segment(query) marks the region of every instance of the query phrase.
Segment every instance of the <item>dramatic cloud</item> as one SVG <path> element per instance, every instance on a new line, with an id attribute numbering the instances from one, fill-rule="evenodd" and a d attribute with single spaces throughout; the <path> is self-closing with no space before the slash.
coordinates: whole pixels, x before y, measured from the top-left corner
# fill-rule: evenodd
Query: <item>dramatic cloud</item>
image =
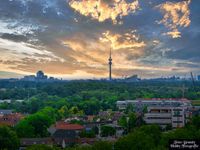
<path id="1" fill-rule="evenodd" d="M 145 45 L 144 41 L 138 41 L 140 40 L 138 35 L 136 35 L 135 31 L 131 31 L 131 33 L 127 33 L 120 35 L 122 34 L 113 34 L 108 31 L 104 33 L 103 32 L 103 37 L 100 38 L 100 41 L 103 42 L 110 42 L 110 47 L 115 50 L 124 49 L 130 49 L 134 50 L 134 48 L 140 48 L 145 46 Z"/>
<path id="2" fill-rule="evenodd" d="M 27 63 L 27 60 L 32 60 L 32 63 L 41 64 L 43 64 L 54 61 L 62 62 L 66 61 L 65 60 L 55 55 L 51 52 L 43 49 L 43 48 L 34 46 L 26 43 L 19 43 L 3 39 L 0 38 L 0 52 L 1 50 L 0 63 L 1 65 L 4 64 L 4 68 L 5 68 L 9 69 L 15 67 L 13 68 L 19 69 L 18 66 L 20 65 L 24 65 L 22 64 Z"/>
<path id="3" fill-rule="evenodd" d="M 0 79 L 4 76 L 11 77 L 18 77 L 22 74 L 34 74 L 38 70 L 42 70 L 49 75 L 65 78 L 94 78 L 107 77 L 108 73 L 108 60 L 110 48 L 112 49 L 113 65 L 113 76 L 118 77 L 135 74 L 144 77 L 152 77 L 176 75 L 184 75 L 192 71 L 197 74 L 200 74 L 199 66 L 200 58 L 200 27 L 199 12 L 200 0 L 52 0 L 1 0 L 0 11 L 0 72 Z M 168 38 L 166 35 L 174 38 Z"/>
<path id="4" fill-rule="evenodd" d="M 168 28 L 171 30 L 165 34 L 169 35 L 173 38 L 177 38 L 181 37 L 181 32 L 179 30 L 180 27 L 187 27 L 189 26 L 191 22 L 190 17 L 190 12 L 189 5 L 191 2 L 191 0 L 184 0 L 181 2 L 167 2 L 158 6 L 157 6 L 164 14 L 164 16 L 162 20 L 157 23 L 162 24 L 163 24 Z"/>
<path id="5" fill-rule="evenodd" d="M 134 12 L 139 8 L 139 4 L 138 0 L 134 0 L 134 1 L 130 3 L 126 2 L 126 0 L 92 0 L 94 1 L 88 0 L 70 0 L 69 3 L 69 4 L 73 9 L 77 11 L 81 14 L 85 16 L 89 16 L 99 21 L 100 22 L 102 22 L 108 19 L 111 19 L 116 25 L 117 21 L 117 17 L 122 18 L 122 17 Z"/>

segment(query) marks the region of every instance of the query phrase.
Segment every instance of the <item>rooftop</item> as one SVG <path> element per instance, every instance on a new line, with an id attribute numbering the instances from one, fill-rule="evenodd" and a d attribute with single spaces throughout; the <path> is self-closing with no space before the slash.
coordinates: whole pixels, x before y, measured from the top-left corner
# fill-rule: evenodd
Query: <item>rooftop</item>
<path id="1" fill-rule="evenodd" d="M 151 98 L 147 99 L 143 98 L 139 98 L 135 100 L 128 100 L 120 101 L 116 101 L 119 103 L 129 102 L 133 102 L 134 101 L 134 102 L 147 101 L 145 102 L 150 101 L 154 102 L 159 101 L 163 101 L 178 102 L 192 102 L 190 100 L 183 98 Z"/>
<path id="2" fill-rule="evenodd" d="M 11 114 L 7 114 L 0 116 L 0 125 L 4 125 L 13 126 L 17 124 L 20 120 L 24 118 L 24 115 L 23 115 L 19 113 L 15 113 Z"/>
<path id="3" fill-rule="evenodd" d="M 0 111 L 0 115 L 8 114 L 12 114 L 13 112 L 13 110 L 1 109 Z"/>
<path id="4" fill-rule="evenodd" d="M 77 124 L 72 124 L 64 122 L 57 122 L 54 127 L 57 129 L 70 130 L 80 130 L 84 129 L 84 126 Z"/>

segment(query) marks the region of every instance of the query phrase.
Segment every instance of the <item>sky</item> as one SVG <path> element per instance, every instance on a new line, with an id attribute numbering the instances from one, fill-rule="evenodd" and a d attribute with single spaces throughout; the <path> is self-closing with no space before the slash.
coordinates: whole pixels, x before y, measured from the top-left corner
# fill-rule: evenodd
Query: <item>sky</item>
<path id="1" fill-rule="evenodd" d="M 142 78 L 166 77 L 175 75 L 180 76 L 185 76 L 192 72 L 196 75 L 200 73 L 200 0 L 1 0 L 0 5 L 0 78 L 22 77 L 23 75 L 34 74 L 39 70 L 43 70 L 47 75 L 52 76 L 69 79 L 104 78 L 108 77 L 108 60 L 110 48 L 112 50 L 113 66 L 113 76 L 117 78 L 129 76 L 137 74 Z"/>

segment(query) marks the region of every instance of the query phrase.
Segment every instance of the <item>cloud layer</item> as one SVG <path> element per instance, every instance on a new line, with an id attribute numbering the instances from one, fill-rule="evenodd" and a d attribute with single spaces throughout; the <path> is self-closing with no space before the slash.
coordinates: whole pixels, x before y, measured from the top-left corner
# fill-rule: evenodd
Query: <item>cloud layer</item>
<path id="1" fill-rule="evenodd" d="M 104 33 L 103 32 L 103 37 L 100 38 L 100 41 L 106 43 L 104 42 L 109 42 L 110 44 L 111 49 L 117 50 L 122 49 L 129 49 L 134 50 L 134 48 L 138 48 L 146 46 L 145 45 L 144 41 L 139 41 L 139 37 L 135 34 L 135 31 L 131 31 L 131 33 L 117 34 L 113 34 L 108 31 Z"/>
<path id="2" fill-rule="evenodd" d="M 167 2 L 158 6 L 157 7 L 163 12 L 164 16 L 162 20 L 157 23 L 162 24 L 164 24 L 170 31 L 166 33 L 168 35 L 172 37 L 173 38 L 177 38 L 181 37 L 181 33 L 179 30 L 179 28 L 183 27 L 187 27 L 189 26 L 191 22 L 190 17 L 190 12 L 189 5 L 191 2 L 191 0 L 184 0 L 180 2 Z"/>
<path id="3" fill-rule="evenodd" d="M 124 0 L 93 0 L 92 2 L 89 0 L 70 0 L 69 3 L 70 7 L 77 11 L 81 14 L 85 16 L 89 16 L 99 21 L 100 22 L 102 22 L 108 19 L 110 19 L 112 20 L 114 24 L 118 23 L 117 19 L 135 12 L 139 7 L 139 3 L 138 0 L 134 0 L 134 1 L 129 3 Z"/>
<path id="4" fill-rule="evenodd" d="M 129 75 L 137 74 L 143 77 L 150 77 L 176 75 L 184 75 L 192 71 L 199 75 L 200 61 L 200 48 L 199 44 L 200 40 L 200 32 L 199 9 L 200 1 L 190 0 L 113 0 L 96 0 L 92 1 L 86 0 L 57 0 L 52 1 L 46 0 L 1 0 L 0 11 L 0 66 L 1 76 L 11 76 L 10 72 L 16 72 L 12 76 L 22 74 L 30 74 L 34 73 L 38 70 L 43 70 L 48 74 L 65 78 L 82 78 L 107 77 L 108 73 L 108 60 L 110 47 L 113 51 L 113 76 L 118 77 Z"/>

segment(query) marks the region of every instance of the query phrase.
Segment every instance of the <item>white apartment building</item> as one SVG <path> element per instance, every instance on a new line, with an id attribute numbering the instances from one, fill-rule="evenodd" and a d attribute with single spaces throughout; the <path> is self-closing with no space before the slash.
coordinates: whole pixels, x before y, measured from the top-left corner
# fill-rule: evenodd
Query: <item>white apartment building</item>
<path id="1" fill-rule="evenodd" d="M 189 110 L 188 112 L 188 107 L 170 107 L 156 106 L 154 107 L 147 107 L 148 111 L 145 115 L 144 113 L 144 121 L 148 124 L 157 124 L 163 127 L 167 126 L 165 125 L 170 125 L 174 128 L 180 127 L 184 127 L 187 122 L 190 115 Z"/>
<path id="2" fill-rule="evenodd" d="M 157 124 L 163 127 L 167 126 L 165 125 L 170 125 L 174 128 L 179 127 L 184 127 L 187 122 L 190 115 L 189 110 L 189 109 L 192 105 L 191 106 L 191 101 L 186 99 L 157 99 L 153 98 L 155 99 L 143 99 L 131 100 L 121 101 L 117 101 L 117 106 L 119 110 L 124 110 L 126 109 L 128 105 L 133 105 L 133 107 L 136 112 L 141 112 L 145 106 L 146 108 L 147 106 L 147 112 L 144 116 L 144 121 L 148 124 Z"/>

